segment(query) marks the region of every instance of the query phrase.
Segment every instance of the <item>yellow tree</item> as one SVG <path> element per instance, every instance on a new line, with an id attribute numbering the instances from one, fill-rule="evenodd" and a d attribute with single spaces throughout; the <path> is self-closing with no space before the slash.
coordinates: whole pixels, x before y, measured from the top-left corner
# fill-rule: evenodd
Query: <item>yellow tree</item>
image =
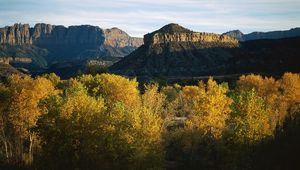
<path id="1" fill-rule="evenodd" d="M 300 101 L 300 75 L 298 74 L 289 73 L 285 73 L 279 81 L 281 90 L 282 90 L 283 100 L 290 104 L 290 105 L 298 103 L 299 105 Z"/>
<path id="2" fill-rule="evenodd" d="M 185 109 L 189 114 L 187 124 L 187 128 L 193 129 L 201 131 L 204 135 L 208 134 L 215 138 L 220 138 L 223 131 L 226 125 L 226 121 L 228 117 L 231 110 L 230 107 L 232 101 L 226 94 L 228 91 L 228 87 L 226 84 L 222 84 L 218 85 L 214 80 L 210 78 L 205 86 L 201 81 L 198 86 L 189 86 L 183 87 L 183 99 L 185 103 Z"/>
<path id="3" fill-rule="evenodd" d="M 229 126 L 228 130 L 229 138 L 234 144 L 251 145 L 255 144 L 259 142 L 263 139 L 267 137 L 272 135 L 272 131 L 269 120 L 269 111 L 265 104 L 264 100 L 255 93 L 257 92 L 253 89 L 249 91 L 236 91 L 232 98 L 233 98 L 234 102 L 232 105 L 232 110 L 229 122 Z"/>
<path id="4" fill-rule="evenodd" d="M 48 112 L 40 118 L 37 130 L 42 137 L 45 162 L 54 169 L 56 169 L 64 166 L 73 169 L 95 168 L 112 169 L 145 169 L 148 167 L 157 167 L 162 156 L 160 144 L 161 140 L 161 135 L 162 119 L 159 113 L 161 108 L 154 109 L 150 107 L 164 100 L 162 96 L 158 95 L 157 88 L 149 88 L 143 97 L 139 94 L 136 81 L 113 75 L 107 74 L 103 75 L 89 76 L 85 75 L 75 79 L 68 80 L 65 84 L 63 93 L 47 100 L 46 104 Z M 147 99 L 152 96 L 153 101 L 141 102 L 142 98 Z"/>
<path id="5" fill-rule="evenodd" d="M 263 77 L 259 75 L 253 75 L 253 74 L 245 76 L 241 76 L 237 83 L 240 90 L 248 91 L 254 89 L 257 93 L 257 95 L 261 97 L 265 102 L 267 106 L 271 111 L 269 117 L 271 124 L 272 129 L 276 129 L 275 128 L 277 124 L 281 124 L 284 120 L 288 110 L 291 106 L 295 104 L 300 103 L 300 79 L 298 74 L 289 73 L 285 73 L 280 80 L 276 80 L 271 77 Z"/>
<path id="6" fill-rule="evenodd" d="M 42 110 L 39 106 L 39 102 L 47 97 L 51 94 L 55 92 L 52 82 L 44 78 L 38 77 L 40 78 L 33 79 L 27 76 L 23 77 L 14 75 L 9 78 L 8 88 L 11 94 L 9 100 L 8 98 L 9 104 L 7 110 L 7 120 L 11 128 L 7 130 L 7 133 L 12 134 L 10 140 L 11 140 L 10 144 L 11 159 L 13 159 L 19 163 L 22 163 L 22 161 L 29 163 L 31 163 L 33 159 L 33 147 L 35 143 L 35 135 L 31 132 L 31 128 L 35 126 L 38 118 L 41 114 Z M 23 142 L 27 140 L 29 144 L 28 147 L 23 147 Z"/>
<path id="7" fill-rule="evenodd" d="M 138 87 L 138 83 L 135 79 L 133 80 L 128 79 L 121 76 L 110 74 L 103 74 L 99 75 L 99 74 L 95 76 L 88 75 L 84 75 L 78 78 L 78 80 L 84 84 L 87 88 L 89 93 L 94 96 L 102 96 L 107 104 L 110 105 L 116 102 L 120 102 L 124 103 L 127 108 L 135 107 L 140 104 L 140 99 L 139 92 L 137 88 Z"/>

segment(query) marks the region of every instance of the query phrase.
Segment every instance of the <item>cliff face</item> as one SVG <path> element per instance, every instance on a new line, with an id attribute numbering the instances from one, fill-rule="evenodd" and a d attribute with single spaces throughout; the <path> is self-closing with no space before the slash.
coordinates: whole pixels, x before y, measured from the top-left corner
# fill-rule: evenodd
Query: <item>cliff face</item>
<path id="1" fill-rule="evenodd" d="M 32 44 L 32 41 L 30 33 L 30 28 L 28 24 L 23 24 L 25 25 L 19 24 L 14 24 L 13 26 L 9 26 L 2 28 L 0 28 L 0 43 L 3 44 L 21 45 L 22 44 Z"/>
<path id="2" fill-rule="evenodd" d="M 194 32 L 183 27 L 177 24 L 169 24 L 158 30 L 144 36 L 144 45 L 139 48 L 114 65 L 110 67 L 111 71 L 118 74 L 123 74 L 131 76 L 177 76 L 182 75 L 186 76 L 191 75 L 199 75 L 209 71 L 209 69 L 218 65 L 222 67 L 223 63 L 227 60 L 228 53 L 225 49 L 238 47 L 239 43 L 237 39 L 228 36 L 211 33 Z"/>
<path id="3" fill-rule="evenodd" d="M 110 71 L 116 74 L 131 76 L 136 76 L 141 79 L 157 77 L 174 78 L 183 78 L 213 75 L 237 74 L 254 72 L 257 73 L 280 74 L 287 71 L 296 72 L 300 72 L 298 52 L 300 48 L 300 37 L 272 40 L 259 40 L 242 42 L 238 43 L 237 39 L 228 36 L 208 33 L 195 33 L 180 26 L 171 24 L 166 26 L 159 30 L 149 34 L 145 35 L 145 43 L 132 53 L 110 67 Z"/>
<path id="4" fill-rule="evenodd" d="M 131 37 L 125 32 L 117 28 L 107 29 L 102 29 L 98 26 L 84 25 L 64 27 L 64 26 L 39 23 L 32 28 L 27 24 L 16 24 L 2 28 L 0 28 L 0 55 L 8 57 L 20 57 L 39 58 L 38 61 L 45 60 L 49 63 L 91 59 L 91 58 L 108 57 L 123 57 L 130 53 L 138 47 L 143 44 L 143 39 Z M 38 60 L 33 60 L 38 66 L 42 62 L 35 62 Z"/>
<path id="5" fill-rule="evenodd" d="M 107 29 L 103 30 L 97 26 L 85 25 L 66 27 L 40 23 L 31 28 L 30 28 L 28 24 L 16 24 L 12 26 L 8 26 L 4 28 L 0 28 L 0 44 L 21 45 L 25 44 L 36 45 L 70 45 L 74 44 L 78 45 L 82 44 L 83 45 L 87 44 L 92 45 L 97 45 L 99 46 L 103 44 L 108 46 L 120 48 L 127 47 L 127 46 L 134 47 L 138 47 L 143 44 L 143 38 L 138 38 L 130 37 L 127 33 L 117 28 Z"/>
<path id="6" fill-rule="evenodd" d="M 33 36 L 32 34 L 33 44 L 36 45 L 75 45 L 73 44 L 80 45 L 91 44 L 96 45 L 100 45 L 103 43 L 105 36 L 104 38 L 103 31 L 99 27 L 87 25 L 75 26 L 71 26 L 67 28 L 63 26 L 54 26 L 47 24 L 36 24 L 33 30 Z"/>
<path id="7" fill-rule="evenodd" d="M 211 33 L 199 32 L 194 32 L 185 28 L 184 28 L 177 24 L 169 24 L 152 33 L 144 35 L 144 44 L 147 46 L 158 44 L 163 44 L 173 42 L 177 42 L 202 43 L 204 48 L 205 47 L 212 47 L 216 46 L 218 47 L 222 46 L 229 47 L 234 47 L 238 46 L 238 40 L 233 37 Z"/>
<path id="8" fill-rule="evenodd" d="M 121 48 L 129 46 L 134 47 L 138 47 L 142 45 L 143 43 L 143 39 L 141 38 L 130 37 L 127 33 L 117 28 L 111 28 L 113 29 L 108 29 L 104 30 L 105 39 L 104 44 L 105 45 L 113 47 Z"/>

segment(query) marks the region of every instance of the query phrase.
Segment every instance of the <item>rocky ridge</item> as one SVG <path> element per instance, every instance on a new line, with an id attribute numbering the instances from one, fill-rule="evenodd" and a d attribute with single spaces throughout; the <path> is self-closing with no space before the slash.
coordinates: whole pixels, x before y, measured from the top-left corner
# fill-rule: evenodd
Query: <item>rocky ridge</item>
<path id="1" fill-rule="evenodd" d="M 287 39 L 243 41 L 239 42 L 236 38 L 225 35 L 206 33 L 195 33 L 176 24 L 170 24 L 158 30 L 144 36 L 144 44 L 132 53 L 110 67 L 109 69 L 112 73 L 133 77 L 137 77 L 141 80 L 149 80 L 162 77 L 167 79 L 170 78 L 192 78 L 211 75 L 222 75 L 252 73 L 276 74 L 279 75 L 286 71 L 299 72 L 299 61 L 298 52 L 300 48 L 300 37 L 286 38 Z M 238 31 L 235 35 L 241 34 Z"/>
<path id="2" fill-rule="evenodd" d="M 126 33 L 118 28 L 106 29 L 104 30 L 97 26 L 86 25 L 63 27 L 65 26 L 54 25 L 39 23 L 32 28 L 27 24 L 15 24 L 12 26 L 7 26 L 3 28 L 0 28 L 0 44 L 21 45 L 45 45 L 49 44 L 54 45 L 84 44 L 102 45 L 104 42 L 106 46 L 107 45 L 114 47 L 124 47 L 128 46 L 137 47 L 143 44 L 142 38 L 131 37 Z"/>
<path id="3" fill-rule="evenodd" d="M 199 32 L 194 32 L 183 27 L 177 24 L 169 24 L 152 33 L 144 35 L 144 43 L 146 46 L 158 44 L 162 44 L 172 42 L 181 42 L 198 43 L 207 44 L 206 46 L 210 47 L 217 46 L 235 47 L 238 46 L 238 40 L 235 38 L 226 35 L 222 35 L 213 33 Z"/>
<path id="4" fill-rule="evenodd" d="M 245 41 L 263 39 L 278 39 L 285 38 L 296 37 L 300 36 L 300 28 L 293 28 L 289 30 L 278 31 L 262 32 L 254 32 L 247 34 L 243 34 L 241 31 L 237 30 L 230 31 L 223 34 L 221 35 L 225 35 L 233 37 L 239 40 L 240 41 Z"/>
<path id="5" fill-rule="evenodd" d="M 45 68 L 52 64 L 66 62 L 81 62 L 85 60 L 106 57 L 124 57 L 143 44 L 143 39 L 129 36 L 127 33 L 117 28 L 107 29 L 103 29 L 97 26 L 86 25 L 72 26 L 66 27 L 59 25 L 52 25 L 43 23 L 39 23 L 32 27 L 27 24 L 15 24 L 12 26 L 7 26 L 3 28 L 0 28 L 0 56 L 5 57 L 23 57 L 32 58 L 33 62 L 29 65 L 36 67 L 40 67 Z"/>

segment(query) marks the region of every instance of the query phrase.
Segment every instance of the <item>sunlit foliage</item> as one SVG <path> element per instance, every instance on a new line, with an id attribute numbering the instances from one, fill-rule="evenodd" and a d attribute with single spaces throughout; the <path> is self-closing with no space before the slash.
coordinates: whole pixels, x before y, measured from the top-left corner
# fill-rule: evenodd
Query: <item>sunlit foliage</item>
<path id="1" fill-rule="evenodd" d="M 111 74 L 83 75 L 66 80 L 61 80 L 56 74 L 48 74 L 40 77 L 32 78 L 28 76 L 22 77 L 13 75 L 0 84 L 0 167 L 14 167 L 38 169 L 183 169 L 252 169 L 257 166 L 252 163 L 263 155 L 267 155 L 273 152 L 280 143 L 275 143 L 291 139 L 299 140 L 295 135 L 299 133 L 300 81 L 300 74 L 286 73 L 279 79 L 252 74 L 240 77 L 233 89 L 229 89 L 227 83 L 218 83 L 211 78 L 206 82 L 200 81 L 197 85 L 181 86 L 177 84 L 161 87 L 155 83 L 139 86 L 137 80 Z M 284 154 L 288 156 L 288 152 L 280 150 Z M 292 146 L 296 146 L 296 142 L 291 142 Z"/>

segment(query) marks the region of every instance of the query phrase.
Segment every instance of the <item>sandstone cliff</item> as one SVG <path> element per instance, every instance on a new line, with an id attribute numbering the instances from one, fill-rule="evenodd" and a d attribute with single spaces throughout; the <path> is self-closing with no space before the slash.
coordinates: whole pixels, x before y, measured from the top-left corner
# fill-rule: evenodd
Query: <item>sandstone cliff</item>
<path id="1" fill-rule="evenodd" d="M 0 43 L 3 44 L 5 43 L 15 45 L 27 44 L 31 44 L 32 42 L 32 41 L 30 33 L 30 28 L 28 24 L 14 24 L 13 26 L 9 26 L 2 28 L 0 28 Z"/>
<path id="2" fill-rule="evenodd" d="M 0 55 L 11 57 L 26 57 L 33 58 L 33 63 L 42 67 L 44 67 L 52 63 L 74 61 L 78 61 L 96 58 L 107 57 L 123 57 L 130 53 L 138 47 L 143 44 L 143 39 L 131 37 L 125 32 L 117 28 L 107 29 L 102 29 L 98 26 L 84 25 L 66 27 L 58 25 L 53 25 L 42 23 L 38 23 L 32 28 L 27 24 L 16 24 L 2 28 L 0 28 Z"/>
<path id="3" fill-rule="evenodd" d="M 78 45 L 83 44 L 90 44 L 99 46 L 103 44 L 107 46 L 121 48 L 129 46 L 132 47 L 138 47 L 143 44 L 143 38 L 138 38 L 130 37 L 127 33 L 117 28 L 107 29 L 103 30 L 97 26 L 85 25 L 66 27 L 40 23 L 31 28 L 30 28 L 28 24 L 16 24 L 12 26 L 8 26 L 4 28 L 0 28 L 0 44 L 21 45 L 27 44 L 34 45 L 70 45 L 74 44 Z"/>
<path id="4" fill-rule="evenodd" d="M 144 44 L 150 46 L 148 45 L 162 44 L 172 42 L 183 42 L 198 43 L 202 43 L 204 48 L 205 47 L 211 47 L 215 46 L 219 47 L 221 46 L 230 47 L 234 47 L 238 46 L 238 40 L 234 38 L 229 36 L 216 34 L 212 33 L 198 32 L 194 32 L 182 27 L 177 24 L 169 24 L 158 30 L 152 33 L 144 35 Z"/>
<path id="5" fill-rule="evenodd" d="M 129 76 L 135 76 L 141 79 L 151 79 L 159 77 L 170 78 L 192 78 L 200 76 L 248 73 L 254 72 L 257 73 L 280 74 L 286 71 L 299 72 L 300 70 L 299 64 L 300 62 L 298 54 L 300 47 L 300 37 L 287 39 L 267 40 L 259 40 L 242 42 L 238 42 L 237 39 L 224 35 L 205 33 L 196 33 L 175 24 L 170 24 L 155 32 L 145 35 L 145 43 L 139 48 L 110 67 L 110 71 L 114 73 Z"/>
<path id="6" fill-rule="evenodd" d="M 121 48 L 124 47 L 129 46 L 134 47 L 138 47 L 142 45 L 143 43 L 143 39 L 141 38 L 131 37 L 125 32 L 119 29 L 114 27 L 115 28 L 109 29 L 105 29 L 104 32 L 105 38 L 104 45 Z"/>

